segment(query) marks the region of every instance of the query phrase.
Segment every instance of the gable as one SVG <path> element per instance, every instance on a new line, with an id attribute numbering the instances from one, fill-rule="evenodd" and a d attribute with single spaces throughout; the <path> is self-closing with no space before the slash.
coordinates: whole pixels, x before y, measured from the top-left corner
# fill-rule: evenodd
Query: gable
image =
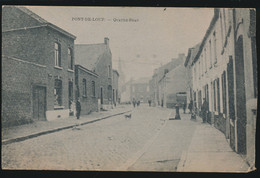
<path id="1" fill-rule="evenodd" d="M 28 10 L 28 9 L 24 7 L 8 6 L 4 6 L 2 9 L 2 31 L 12 30 L 17 29 L 28 27 L 31 27 L 43 25 L 44 24 L 48 22 L 46 21 L 32 12 Z M 37 17 L 38 19 L 35 18 Z"/>
<path id="2" fill-rule="evenodd" d="M 110 52 L 105 44 L 75 44 L 74 48 L 75 58 L 75 63 L 78 64 L 79 64 L 86 68 L 90 70 L 94 70 L 98 62 L 106 52 Z"/>

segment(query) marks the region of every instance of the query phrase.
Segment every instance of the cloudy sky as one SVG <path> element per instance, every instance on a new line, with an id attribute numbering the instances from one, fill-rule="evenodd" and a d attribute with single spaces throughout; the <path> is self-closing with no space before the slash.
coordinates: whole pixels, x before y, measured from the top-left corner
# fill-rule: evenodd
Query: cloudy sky
<path id="1" fill-rule="evenodd" d="M 187 55 L 188 48 L 192 47 L 201 41 L 206 31 L 213 16 L 213 9 L 205 8 L 161 8 L 113 7 L 59 7 L 29 6 L 28 8 L 46 20 L 58 26 L 71 33 L 77 37 L 75 44 L 85 44 L 104 43 L 104 37 L 110 38 L 110 48 L 112 52 L 113 68 L 117 69 L 119 57 L 123 62 L 123 69 L 125 73 L 126 79 L 152 76 L 154 69 L 168 62 L 173 58 L 177 57 L 179 53 L 183 53 Z M 129 19 L 135 19 L 130 22 Z"/>

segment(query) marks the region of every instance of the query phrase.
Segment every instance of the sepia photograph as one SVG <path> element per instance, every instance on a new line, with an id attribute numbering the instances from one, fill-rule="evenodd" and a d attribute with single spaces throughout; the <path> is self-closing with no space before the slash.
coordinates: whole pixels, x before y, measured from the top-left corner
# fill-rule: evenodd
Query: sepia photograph
<path id="1" fill-rule="evenodd" d="M 1 164 L 3 170 L 109 171 L 140 172 L 201 172 L 244 173 L 255 171 L 256 143 L 257 101 L 258 96 L 256 40 L 256 9 L 252 8 L 147 7 L 57 6 L 36 6 L 4 5 L 2 9 L 2 47 L 1 68 L 2 74 L 1 135 Z"/>

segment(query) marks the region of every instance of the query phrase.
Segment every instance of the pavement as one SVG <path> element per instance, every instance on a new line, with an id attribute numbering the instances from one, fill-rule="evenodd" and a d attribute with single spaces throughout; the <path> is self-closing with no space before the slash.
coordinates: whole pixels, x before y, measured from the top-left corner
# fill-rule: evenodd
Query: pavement
<path id="1" fill-rule="evenodd" d="M 201 118 L 197 117 L 197 120 L 191 120 L 191 122 L 197 122 L 198 124 L 195 131 L 188 149 L 183 151 L 180 161 L 177 167 L 177 172 L 230 172 L 234 173 L 241 172 L 247 172 L 251 171 L 250 167 L 242 157 L 242 156 L 233 151 L 230 146 L 223 133 L 221 132 L 213 126 L 207 123 L 203 123 Z"/>
<path id="2" fill-rule="evenodd" d="M 49 121 L 39 121 L 28 124 L 17 126 L 6 128 L 2 128 L 2 145 L 4 145 L 16 142 L 22 141 L 42 135 L 48 134 L 66 129 L 68 129 L 82 125 L 83 125 L 95 122 L 114 116 L 126 113 L 132 110 L 132 107 L 127 105 L 119 105 L 117 107 L 107 111 L 92 112 L 91 114 L 87 115 L 82 115 L 79 120 L 78 118 L 77 120 L 75 116 L 71 116 L 67 118 L 60 118 L 55 120 Z"/>

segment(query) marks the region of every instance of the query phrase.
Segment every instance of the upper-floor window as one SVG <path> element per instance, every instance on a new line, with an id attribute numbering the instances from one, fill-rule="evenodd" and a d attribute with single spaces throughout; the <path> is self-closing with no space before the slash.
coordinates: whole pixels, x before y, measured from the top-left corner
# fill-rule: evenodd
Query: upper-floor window
<path id="1" fill-rule="evenodd" d="M 86 79 L 83 79 L 83 84 L 82 88 L 83 86 L 82 91 L 82 95 L 86 97 L 87 95 L 87 84 Z"/>
<path id="2" fill-rule="evenodd" d="M 205 68 L 204 66 L 205 70 L 205 74 L 207 71 L 207 52 L 205 47 L 204 50 L 204 62 Z"/>
<path id="3" fill-rule="evenodd" d="M 92 96 L 96 97 L 95 96 L 95 81 L 92 81 Z"/>
<path id="4" fill-rule="evenodd" d="M 73 69 L 73 62 L 72 49 L 70 48 L 68 48 L 68 69 L 74 70 Z"/>
<path id="5" fill-rule="evenodd" d="M 200 57 L 201 65 L 201 76 L 203 76 L 204 68 L 204 58 L 202 53 L 201 55 L 201 59 Z"/>
<path id="6" fill-rule="evenodd" d="M 213 38 L 214 42 L 213 40 L 214 44 L 213 43 L 214 50 L 214 63 L 217 63 L 217 50 L 216 39 L 217 41 L 216 36 L 216 32 L 213 33 Z"/>
<path id="7" fill-rule="evenodd" d="M 209 48 L 210 52 L 209 56 L 210 62 L 210 69 L 212 66 L 212 47 L 211 40 L 209 40 Z"/>
<path id="8" fill-rule="evenodd" d="M 55 47 L 55 66 L 61 67 L 61 47 L 59 43 L 55 42 L 54 49 Z"/>
<path id="9" fill-rule="evenodd" d="M 111 78 L 111 66 L 109 64 L 108 69 L 108 77 Z"/>

